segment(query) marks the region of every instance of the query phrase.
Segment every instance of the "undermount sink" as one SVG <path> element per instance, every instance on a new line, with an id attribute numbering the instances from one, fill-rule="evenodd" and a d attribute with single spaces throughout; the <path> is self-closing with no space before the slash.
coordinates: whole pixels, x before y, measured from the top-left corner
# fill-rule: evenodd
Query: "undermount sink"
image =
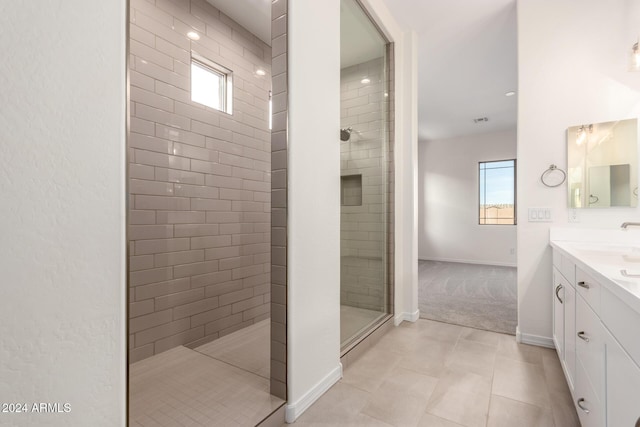
<path id="1" fill-rule="evenodd" d="M 623 254 L 622 257 L 625 262 L 638 263 L 640 263 L 640 252 L 635 252 L 634 250 L 634 254 Z"/>
<path id="2" fill-rule="evenodd" d="M 640 248 L 629 245 L 620 245 L 601 243 L 603 244 L 593 243 L 579 243 L 574 246 L 575 250 L 585 256 L 610 265 L 615 264 L 622 266 L 627 263 L 631 263 L 635 264 L 640 263 Z M 636 265 L 635 270 L 639 270 Z"/>

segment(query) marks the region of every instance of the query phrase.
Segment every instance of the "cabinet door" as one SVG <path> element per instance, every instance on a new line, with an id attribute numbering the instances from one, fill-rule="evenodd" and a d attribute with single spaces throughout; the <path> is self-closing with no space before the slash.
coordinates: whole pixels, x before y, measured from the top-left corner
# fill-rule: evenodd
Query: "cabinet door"
<path id="1" fill-rule="evenodd" d="M 564 299 L 564 286 L 561 279 L 561 275 L 558 270 L 554 267 L 553 274 L 553 338 L 556 349 L 560 360 L 564 360 L 564 307 L 563 303 Z"/>
<path id="2" fill-rule="evenodd" d="M 567 381 L 572 393 L 575 387 L 576 357 L 576 329 L 575 325 L 576 315 L 576 294 L 575 290 L 570 284 L 564 287 L 564 327 L 565 349 L 564 360 L 567 376 L 568 376 Z"/>
<path id="3" fill-rule="evenodd" d="M 576 369 L 575 390 L 574 394 L 575 400 L 576 410 L 580 420 L 582 427 L 604 427 L 605 411 L 604 404 L 598 398 L 589 380 L 590 373 L 587 372 L 579 358 L 576 363 Z"/>
<path id="4" fill-rule="evenodd" d="M 632 427 L 639 425 L 640 421 L 640 369 L 630 358 L 624 351 L 620 345 L 607 332 L 606 343 L 606 379 L 607 401 L 607 426 L 616 427 L 623 427 L 627 426 Z"/>

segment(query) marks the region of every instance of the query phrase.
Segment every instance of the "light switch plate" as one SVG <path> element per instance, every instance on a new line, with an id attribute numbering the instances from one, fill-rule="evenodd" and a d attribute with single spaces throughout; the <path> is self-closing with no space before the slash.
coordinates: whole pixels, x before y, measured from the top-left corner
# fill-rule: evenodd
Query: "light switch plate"
<path id="1" fill-rule="evenodd" d="M 528 208 L 528 222 L 552 222 L 551 208 L 545 207 L 540 207 L 536 208 Z"/>

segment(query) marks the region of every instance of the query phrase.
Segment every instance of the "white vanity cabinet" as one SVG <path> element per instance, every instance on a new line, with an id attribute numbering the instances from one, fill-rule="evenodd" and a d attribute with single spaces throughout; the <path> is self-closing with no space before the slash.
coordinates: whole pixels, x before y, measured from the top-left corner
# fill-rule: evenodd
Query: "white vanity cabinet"
<path id="1" fill-rule="evenodd" d="M 605 369 L 605 359 L 604 330 L 599 318 L 580 293 L 580 287 L 576 295 L 576 379 L 574 391 L 574 396 L 577 407 L 577 411 L 583 427 L 591 426 L 598 427 L 605 425 L 605 389 L 604 385 Z"/>
<path id="2" fill-rule="evenodd" d="M 606 348 L 606 385 L 607 407 L 606 425 L 611 427 L 620 426 L 640 427 L 640 369 L 627 354 L 613 336 L 607 332 L 605 336 Z"/>
<path id="3" fill-rule="evenodd" d="M 556 266 L 554 262 L 553 279 L 553 338 L 561 364 L 566 375 L 569 388 L 573 391 L 575 383 L 576 342 L 575 335 L 575 296 L 576 292 L 573 285 L 560 270 L 560 258 Z"/>
<path id="4" fill-rule="evenodd" d="M 640 427 L 640 302 L 632 301 L 619 297 L 620 293 L 614 288 L 615 283 L 609 283 L 604 276 L 600 277 L 586 262 L 554 247 L 553 260 L 553 340 L 565 373 L 582 427 Z"/>

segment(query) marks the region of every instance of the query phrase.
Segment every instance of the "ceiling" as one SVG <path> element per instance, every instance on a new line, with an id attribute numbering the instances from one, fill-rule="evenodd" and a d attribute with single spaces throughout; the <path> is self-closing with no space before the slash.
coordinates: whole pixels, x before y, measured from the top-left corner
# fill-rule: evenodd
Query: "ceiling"
<path id="1" fill-rule="evenodd" d="M 418 39 L 418 123 L 419 141 L 445 139 L 475 134 L 493 132 L 516 128 L 517 95 L 506 98 L 505 93 L 517 90 L 517 41 L 516 0 L 383 0 L 400 25 L 416 31 Z M 271 0 L 206 0 L 270 45 L 270 14 Z M 360 56 L 374 55 L 375 36 L 362 38 L 350 47 L 343 42 L 342 56 L 343 66 L 358 63 Z M 341 24 L 343 38 L 366 33 L 362 31 L 364 25 L 350 5 L 342 6 L 343 17 L 352 20 L 353 24 Z M 475 124 L 474 118 L 488 117 L 488 121 Z"/>
<path id="2" fill-rule="evenodd" d="M 341 7 L 340 32 L 341 69 L 354 65 L 363 63 L 384 56 L 386 41 L 380 34 L 377 29 L 362 10 L 355 0 L 341 0 Z"/>
<path id="3" fill-rule="evenodd" d="M 506 98 L 505 93 L 517 90 L 517 29 L 515 0 L 383 0 L 400 25 L 413 29 L 418 36 L 418 101 L 419 141 L 444 139 L 468 135 L 516 128 L 517 95 Z M 488 121 L 475 124 L 473 118 L 487 117 Z"/>
<path id="4" fill-rule="evenodd" d="M 271 44 L 271 10 L 272 0 L 205 0 L 209 3 L 248 30 L 270 46 Z"/>

